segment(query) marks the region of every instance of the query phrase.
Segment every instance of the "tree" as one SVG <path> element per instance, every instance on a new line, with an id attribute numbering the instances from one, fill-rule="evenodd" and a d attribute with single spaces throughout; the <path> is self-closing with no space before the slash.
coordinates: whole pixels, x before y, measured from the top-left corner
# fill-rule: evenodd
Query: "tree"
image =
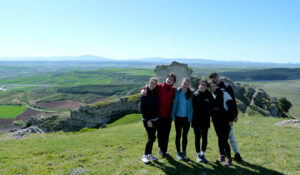
<path id="1" fill-rule="evenodd" d="M 293 105 L 292 105 L 290 101 L 289 101 L 284 97 L 282 98 L 280 98 L 279 101 L 279 107 L 282 112 L 286 112 L 287 113 Z"/>

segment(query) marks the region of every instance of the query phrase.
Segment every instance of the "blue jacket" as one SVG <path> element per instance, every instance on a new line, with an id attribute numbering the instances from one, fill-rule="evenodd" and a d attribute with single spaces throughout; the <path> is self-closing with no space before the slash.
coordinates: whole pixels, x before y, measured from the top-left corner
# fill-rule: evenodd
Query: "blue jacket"
<path id="1" fill-rule="evenodd" d="M 172 110 L 171 117 L 173 121 L 175 117 L 175 116 L 186 117 L 188 117 L 189 122 L 192 122 L 193 115 L 192 98 L 191 96 L 188 100 L 186 100 L 186 96 L 182 90 L 180 89 L 182 88 L 178 88 L 175 96 L 173 105 Z"/>

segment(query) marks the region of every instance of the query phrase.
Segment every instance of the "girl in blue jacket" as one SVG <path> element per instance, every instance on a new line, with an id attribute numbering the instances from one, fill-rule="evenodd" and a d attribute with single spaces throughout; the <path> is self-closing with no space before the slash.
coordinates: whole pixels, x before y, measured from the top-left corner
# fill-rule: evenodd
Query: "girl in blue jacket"
<path id="1" fill-rule="evenodd" d="M 192 97 L 192 92 L 190 88 L 189 89 L 190 84 L 190 80 L 188 78 L 184 78 L 182 82 L 181 87 L 177 89 L 176 95 L 174 101 L 172 109 L 172 112 L 171 117 L 173 121 L 175 119 L 176 138 L 175 142 L 177 151 L 177 159 L 179 160 L 183 160 L 181 159 L 187 160 L 186 153 L 186 149 L 188 141 L 187 138 L 188 133 L 190 128 L 190 124 L 192 121 L 193 116 Z M 181 132 L 182 134 L 182 153 L 180 147 L 180 146 Z"/>

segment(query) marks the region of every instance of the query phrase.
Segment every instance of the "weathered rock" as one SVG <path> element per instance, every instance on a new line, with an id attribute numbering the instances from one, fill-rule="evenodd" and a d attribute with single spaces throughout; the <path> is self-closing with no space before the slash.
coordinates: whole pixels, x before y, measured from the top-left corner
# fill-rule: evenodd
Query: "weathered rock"
<path id="1" fill-rule="evenodd" d="M 15 136 L 17 138 L 22 138 L 27 136 L 33 133 L 39 133 L 41 134 L 46 133 L 44 131 L 37 126 L 32 126 L 30 127 L 29 127 L 25 129 L 21 129 L 17 131 L 16 130 L 14 134 L 13 132 L 13 136 Z"/>
<path id="2" fill-rule="evenodd" d="M 179 87 L 183 78 L 191 78 L 192 72 L 193 72 L 192 69 L 189 69 L 187 64 L 179 63 L 175 61 L 170 64 L 172 65 L 162 65 L 156 66 L 155 73 L 156 71 L 156 77 L 158 77 L 159 82 L 164 82 L 169 73 L 175 73 L 177 81 L 176 79 L 175 87 Z"/>
<path id="3" fill-rule="evenodd" d="M 278 123 L 274 124 L 278 126 L 283 126 L 296 127 L 300 127 L 300 120 L 286 120 L 282 121 Z"/>
<path id="4" fill-rule="evenodd" d="M 66 113 L 49 117 L 31 118 L 28 123 L 29 126 L 36 125 L 48 132 L 57 131 L 62 130 L 67 132 L 70 131 L 78 131 L 85 127 L 92 128 L 98 128 L 105 123 L 111 122 L 127 114 L 135 112 L 139 112 L 139 94 L 121 98 L 112 101 L 106 102 L 102 102 L 87 106 L 83 106 L 78 109 L 80 110 L 75 111 L 71 111 L 70 114 Z"/>

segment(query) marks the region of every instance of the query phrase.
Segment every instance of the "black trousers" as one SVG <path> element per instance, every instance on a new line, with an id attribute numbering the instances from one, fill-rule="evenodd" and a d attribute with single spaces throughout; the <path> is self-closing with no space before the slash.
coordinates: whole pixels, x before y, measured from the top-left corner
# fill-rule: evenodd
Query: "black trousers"
<path id="1" fill-rule="evenodd" d="M 158 141 L 158 146 L 162 152 L 166 153 L 168 148 L 169 136 L 171 128 L 171 124 L 172 120 L 171 117 L 159 117 L 158 123 L 159 121 L 157 133 Z"/>
<path id="2" fill-rule="evenodd" d="M 145 155 L 150 154 L 152 154 L 153 143 L 155 142 L 156 137 L 155 135 L 157 130 L 158 122 L 159 121 L 152 121 L 153 126 L 152 128 L 148 127 L 148 125 L 146 121 L 143 121 L 144 126 L 148 135 L 148 138 L 145 149 Z"/>
<path id="3" fill-rule="evenodd" d="M 181 132 L 182 134 L 182 151 L 185 152 L 186 152 L 186 149 L 188 141 L 187 137 L 190 127 L 190 122 L 189 122 L 187 117 L 180 117 L 176 116 L 175 119 L 175 121 L 176 137 L 175 141 L 177 152 L 180 152 L 180 146 Z"/>
<path id="4" fill-rule="evenodd" d="M 216 133 L 218 137 L 218 142 L 220 155 L 224 155 L 228 158 L 231 158 L 231 152 L 230 147 L 228 141 L 230 129 L 229 123 L 227 122 L 223 123 L 214 123 L 214 126 Z"/>
<path id="5" fill-rule="evenodd" d="M 194 129 L 195 139 L 195 146 L 196 152 L 200 152 L 200 141 L 202 136 L 202 147 L 201 151 L 204 151 L 205 152 L 207 147 L 207 143 L 208 129 L 210 128 L 198 126 L 194 126 L 193 129 Z"/>

